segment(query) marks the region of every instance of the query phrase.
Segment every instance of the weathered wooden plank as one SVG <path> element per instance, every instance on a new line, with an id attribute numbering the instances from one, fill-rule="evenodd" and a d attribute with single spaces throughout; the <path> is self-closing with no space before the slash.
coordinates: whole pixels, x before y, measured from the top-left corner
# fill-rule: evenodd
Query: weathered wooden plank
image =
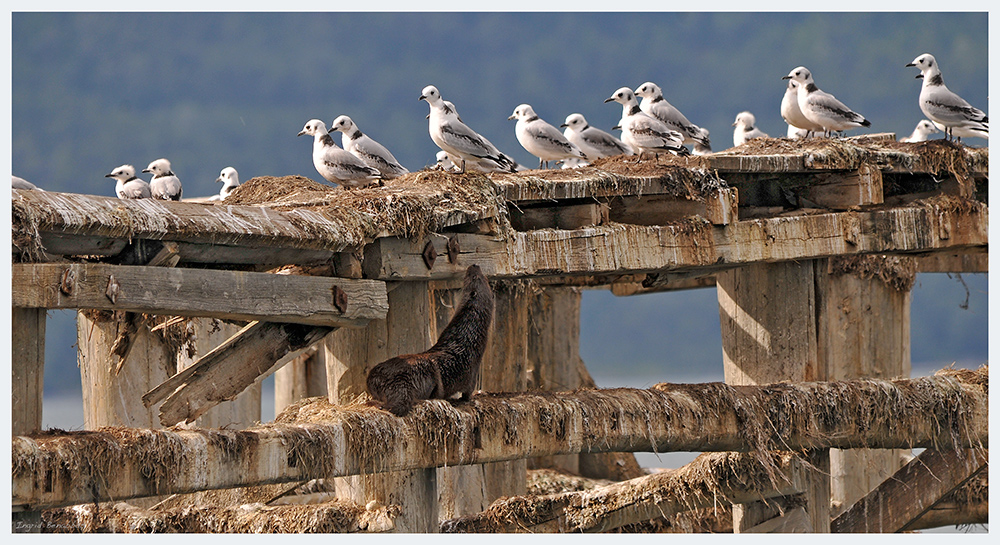
<path id="1" fill-rule="evenodd" d="M 547 228 L 571 230 L 589 226 L 599 225 L 608 221 L 608 204 L 596 203 L 590 203 L 555 206 L 539 206 L 519 208 L 514 206 L 510 208 L 510 219 L 512 227 L 520 231 L 524 231 Z"/>
<path id="2" fill-rule="evenodd" d="M 836 210 L 845 210 L 867 205 L 880 204 L 884 201 L 883 192 L 883 183 L 881 171 L 865 163 L 856 171 L 840 174 L 819 174 L 814 181 L 799 191 L 799 197 L 812 207 L 818 207 Z"/>
<path id="3" fill-rule="evenodd" d="M 893 533 L 905 530 L 951 491 L 957 488 L 986 467 L 988 462 L 988 451 L 981 447 L 957 450 L 926 450 L 831 522 L 831 531 L 837 533 Z"/>
<path id="4" fill-rule="evenodd" d="M 17 511 L 169 493 L 308 480 L 315 478 L 519 459 L 528 457 L 579 452 L 674 451 L 760 451 L 777 449 L 943 447 L 980 445 L 988 440 L 987 368 L 974 371 L 949 371 L 930 377 L 893 381 L 871 380 L 736 387 L 719 383 L 659 385 L 649 390 L 623 389 L 479 395 L 464 404 L 432 399 L 418 404 L 408 417 L 399 418 L 386 411 L 361 405 L 337 407 L 324 400 L 297 405 L 297 410 L 284 412 L 275 423 L 240 431 L 182 430 L 141 430 L 121 428 L 14 438 L 12 442 L 12 507 Z M 254 461 L 249 466 L 232 460 Z"/>
<path id="5" fill-rule="evenodd" d="M 35 433 L 41 430 L 43 405 L 43 385 L 45 361 L 46 310 L 34 308 L 20 308 L 14 304 L 11 316 L 12 331 L 11 338 L 11 380 L 12 434 L 17 435 L 25 435 Z M 18 287 L 15 280 L 13 292 Z"/>
<path id="6" fill-rule="evenodd" d="M 988 210 L 982 203 L 941 198 L 911 206 L 884 210 L 858 211 L 738 221 L 722 228 L 706 222 L 686 222 L 680 225 L 644 226 L 613 224 L 571 231 L 547 230 L 513 233 L 507 241 L 499 237 L 458 233 L 451 236 L 458 241 L 459 252 L 453 261 L 447 258 L 448 237 L 435 234 L 420 240 L 382 238 L 365 247 L 365 277 L 386 280 L 442 279 L 460 276 L 469 264 L 479 264 L 489 277 L 537 277 L 567 275 L 633 274 L 657 271 L 689 271 L 758 262 L 778 262 L 867 253 L 894 254 L 985 247 L 988 243 Z M 435 258 L 429 268 L 423 254 L 429 244 Z"/>
<path id="7" fill-rule="evenodd" d="M 989 273 L 989 258 L 985 247 L 981 251 L 956 253 L 950 252 L 939 252 L 916 258 L 917 266 L 917 272 L 926 273 Z M 979 247 L 972 250 L 980 250 Z"/>
<path id="8" fill-rule="evenodd" d="M 32 308 L 64 308 L 114 310 L 181 316 L 199 316 L 242 321 L 263 320 L 340 327 L 361 327 L 370 320 L 384 317 L 388 307 L 384 283 L 379 281 L 218 270 L 90 264 L 21 264 L 12 265 L 13 282 L 19 287 L 13 291 L 13 305 Z M 73 285 L 67 288 L 62 279 L 68 274 L 74 278 Z"/>
<path id="9" fill-rule="evenodd" d="M 191 422 L 219 403 L 234 398 L 252 384 L 268 376 L 296 356 L 295 352 L 306 349 L 329 333 L 334 328 L 296 324 L 280 324 L 265 322 L 251 322 L 228 340 L 203 356 L 196 362 L 143 395 L 141 399 L 147 408 L 165 399 L 159 410 L 160 422 L 165 426 L 171 426 L 179 422 Z"/>
<path id="10" fill-rule="evenodd" d="M 747 501 L 797 493 L 803 490 L 802 464 L 792 455 L 771 453 L 753 454 L 731 453 L 705 453 L 678 470 L 644 476 L 583 491 L 547 495 L 504 498 L 480 514 L 443 521 L 442 532 L 606 532 L 626 525 L 661 517 L 667 518 L 677 513 L 716 505 L 724 501 Z"/>

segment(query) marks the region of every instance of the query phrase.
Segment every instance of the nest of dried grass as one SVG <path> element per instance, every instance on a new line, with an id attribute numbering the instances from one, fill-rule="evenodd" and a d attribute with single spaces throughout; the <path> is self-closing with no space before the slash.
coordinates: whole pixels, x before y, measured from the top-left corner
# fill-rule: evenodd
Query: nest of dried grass
<path id="1" fill-rule="evenodd" d="M 849 256 L 835 256 L 830 259 L 830 273 L 836 275 L 851 274 L 863 279 L 877 279 L 897 291 L 905 293 L 910 291 L 915 283 L 917 266 L 914 258 L 902 256 L 872 255 L 853 255 Z"/>

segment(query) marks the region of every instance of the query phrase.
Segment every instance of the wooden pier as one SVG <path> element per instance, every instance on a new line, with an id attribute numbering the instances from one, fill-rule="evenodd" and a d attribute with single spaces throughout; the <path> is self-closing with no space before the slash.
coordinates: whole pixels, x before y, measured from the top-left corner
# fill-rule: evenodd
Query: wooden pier
<path id="1" fill-rule="evenodd" d="M 985 477 L 988 391 L 987 369 L 910 379 L 909 295 L 916 272 L 988 272 L 988 151 L 939 141 L 901 145 L 888 134 L 837 140 L 760 139 L 723 153 L 700 157 L 609 158 L 584 168 L 487 175 L 423 170 L 368 189 L 342 190 L 295 176 L 250 179 L 223 203 L 169 202 L 13 190 L 13 350 L 14 418 L 12 503 L 16 518 L 47 531 L 401 531 L 650 531 L 667 527 L 718 527 L 718 522 L 691 523 L 703 507 L 727 501 L 726 531 L 880 532 L 985 521 L 984 494 L 958 493 Z M 608 289 L 620 296 L 714 286 L 718 296 L 726 384 L 658 385 L 649 389 L 596 389 L 578 352 L 581 289 Z M 458 300 L 462 273 L 474 263 L 491 279 L 497 305 L 477 395 L 469 402 L 425 401 L 401 419 L 367 403 L 366 371 L 389 356 L 426 350 L 447 323 Z M 85 432 L 41 431 L 46 309 L 78 309 L 79 364 L 83 380 Z M 611 484 L 547 495 L 527 494 L 527 473 L 551 467 Z M 701 458 L 670 475 L 645 475 L 630 452 L 705 451 Z M 275 372 L 278 419 L 260 425 L 260 381 Z M 910 448 L 929 449 L 911 463 Z"/>

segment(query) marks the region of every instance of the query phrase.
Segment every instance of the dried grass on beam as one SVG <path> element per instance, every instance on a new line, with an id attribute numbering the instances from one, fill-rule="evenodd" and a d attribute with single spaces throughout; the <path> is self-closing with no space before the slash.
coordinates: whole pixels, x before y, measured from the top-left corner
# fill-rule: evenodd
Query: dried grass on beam
<path id="1" fill-rule="evenodd" d="M 443 522 L 442 532 L 538 532 L 603 532 L 657 518 L 668 519 L 677 513 L 735 503 L 742 503 L 802 492 L 804 479 L 799 472 L 803 462 L 793 454 L 776 452 L 750 453 L 703 453 L 691 463 L 675 471 L 660 473 L 576 492 L 504 498 L 496 501 L 484 512 Z"/>
<path id="2" fill-rule="evenodd" d="M 16 509 L 40 509 L 94 501 L 298 481 L 319 478 L 500 461 L 579 452 L 759 451 L 828 448 L 980 447 L 988 439 L 988 368 L 974 371 L 947 371 L 932 377 L 735 387 L 720 383 L 659 385 L 649 390 L 621 389 L 477 395 L 464 404 L 435 400 L 421 402 L 403 419 L 369 405 L 333 406 L 323 398 L 313 398 L 288 407 L 274 423 L 239 431 L 211 430 L 144 430 L 117 428 L 13 438 L 12 506 Z"/>
<path id="3" fill-rule="evenodd" d="M 188 507 L 159 510 L 140 509 L 123 502 L 112 505 L 83 505 L 75 507 L 49 510 L 42 512 L 42 533 L 312 533 L 379 532 L 391 531 L 394 527 L 394 520 L 400 511 L 398 506 L 373 506 L 369 509 L 347 500 L 335 500 L 319 505 L 300 505 L 266 506 L 259 503 L 228 507 Z"/>

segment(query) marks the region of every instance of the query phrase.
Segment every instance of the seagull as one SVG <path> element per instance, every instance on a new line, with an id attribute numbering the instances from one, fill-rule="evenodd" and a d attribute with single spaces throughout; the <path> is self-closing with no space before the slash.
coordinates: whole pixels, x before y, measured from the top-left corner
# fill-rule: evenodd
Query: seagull
<path id="1" fill-rule="evenodd" d="M 429 133 L 432 140 L 443 150 L 460 162 L 460 172 L 464 173 L 467 165 L 485 172 L 501 171 L 513 173 L 516 163 L 497 149 L 493 144 L 470 128 L 460 120 L 454 108 L 447 105 L 436 87 L 431 85 L 424 87 L 419 99 L 428 102 L 430 107 L 429 118 Z"/>
<path id="2" fill-rule="evenodd" d="M 565 128 L 564 135 L 570 142 L 574 144 L 585 154 L 589 161 L 622 154 L 629 155 L 633 154 L 632 148 L 610 134 L 600 129 L 590 126 L 583 115 L 579 113 L 569 114 L 561 126 Z M 579 164 L 578 160 L 569 164 Z"/>
<path id="3" fill-rule="evenodd" d="M 765 138 L 769 137 L 768 135 L 755 126 L 755 117 L 749 110 L 738 113 L 732 126 L 735 127 L 733 139 L 735 146 L 739 146 L 749 140 L 756 138 Z"/>
<path id="4" fill-rule="evenodd" d="M 447 152 L 443 150 L 439 150 L 436 155 L 436 167 L 442 170 L 451 171 L 457 170 L 458 168 L 453 161 Z"/>
<path id="5" fill-rule="evenodd" d="M 790 139 L 804 139 L 809 137 L 812 135 L 812 131 L 809 131 L 805 129 L 802 129 L 788 123 L 787 128 L 786 137 Z"/>
<path id="6" fill-rule="evenodd" d="M 815 84 L 810 71 L 803 66 L 799 66 L 781 79 L 791 79 L 799 83 L 798 94 L 798 106 L 806 119 L 822 127 L 825 132 L 838 132 L 857 127 L 870 127 L 870 122 L 863 116 L 853 111 L 830 94 L 820 90 Z"/>
<path id="7" fill-rule="evenodd" d="M 365 134 L 364 135 L 349 116 L 341 115 L 335 119 L 329 132 L 342 131 L 342 144 L 344 149 L 362 160 L 365 164 L 378 170 L 383 179 L 391 179 L 410 172 L 401 165 L 385 147 Z"/>
<path id="8" fill-rule="evenodd" d="M 919 106 L 923 113 L 939 127 L 943 129 L 949 141 L 952 137 L 971 136 L 988 138 L 988 117 L 983 111 L 970 105 L 967 101 L 948 89 L 944 82 L 936 60 L 931 54 L 924 53 L 905 66 L 919 68 L 921 72 L 916 78 L 923 78 L 919 100 Z M 961 135 L 957 134 L 956 129 L 963 129 Z"/>
<path id="9" fill-rule="evenodd" d="M 226 167 L 220 172 L 220 176 L 214 181 L 224 183 L 218 195 L 212 196 L 210 200 L 223 200 L 229 196 L 240 184 L 237 170 L 233 167 Z"/>
<path id="10" fill-rule="evenodd" d="M 581 149 L 571 142 L 555 127 L 541 119 L 529 104 L 519 104 L 508 118 L 508 120 L 516 119 L 515 132 L 517 139 L 526 150 L 540 159 L 538 169 L 547 168 L 549 161 L 557 161 L 562 159 L 577 158 L 588 159 Z"/>
<path id="11" fill-rule="evenodd" d="M 358 187 L 366 185 L 380 177 L 378 169 L 368 166 L 359 158 L 338 146 L 330 135 L 324 122 L 318 119 L 310 119 L 297 136 L 308 135 L 314 136 L 314 140 L 312 156 L 314 166 L 320 175 L 328 181 L 346 187 Z"/>
<path id="12" fill-rule="evenodd" d="M 928 141 L 930 134 L 941 132 L 931 121 L 925 119 L 918 122 L 913 132 L 910 136 L 902 138 L 898 141 L 905 142 L 914 143 Z"/>
<path id="13" fill-rule="evenodd" d="M 12 189 L 44 191 L 33 184 L 22 178 L 17 176 L 12 175 Z"/>
<path id="14" fill-rule="evenodd" d="M 105 175 L 105 177 L 116 179 L 115 193 L 119 199 L 128 199 L 151 198 L 151 189 L 149 184 L 135 175 L 135 170 L 133 166 L 129 164 L 125 164 L 116 168 L 110 173 Z"/>
<path id="15" fill-rule="evenodd" d="M 671 129 L 680 132 L 684 137 L 684 144 L 692 144 L 699 143 L 710 151 L 710 143 L 707 136 L 707 131 L 702 133 L 701 128 L 691 122 L 676 108 L 664 99 L 660 87 L 650 81 L 639 86 L 635 91 L 635 95 L 642 98 L 640 109 L 647 114 L 656 118 L 664 123 Z"/>
<path id="16" fill-rule="evenodd" d="M 709 144 L 709 131 L 705 128 L 699 127 L 699 135 L 706 143 L 695 140 L 692 152 L 695 155 L 707 155 L 713 153 Z"/>
<path id="17" fill-rule="evenodd" d="M 799 83 L 793 79 L 788 79 L 788 84 L 784 95 L 781 102 L 780 111 L 782 117 L 790 127 L 787 137 L 792 138 L 804 138 L 812 135 L 810 133 L 824 131 L 823 127 L 811 121 L 805 117 L 799 107 L 798 100 L 798 91 Z M 793 129 L 800 129 L 806 133 L 802 136 L 798 136 L 799 133 L 793 131 Z"/>
<path id="18" fill-rule="evenodd" d="M 180 181 L 176 175 L 172 172 L 170 162 L 164 158 L 160 158 L 150 163 L 142 172 L 147 173 L 152 173 L 153 177 L 149 183 L 151 197 L 155 199 L 180 201 L 182 193 L 182 186 Z"/>
<path id="19" fill-rule="evenodd" d="M 632 90 L 627 87 L 622 87 L 603 102 L 607 103 L 613 101 L 623 104 L 623 115 L 619 123 L 622 133 L 622 141 L 640 153 L 649 152 L 657 154 L 662 151 L 669 151 L 679 155 L 686 155 L 690 153 L 683 145 L 684 138 L 682 134 L 669 128 L 666 124 L 642 111 Z"/>

